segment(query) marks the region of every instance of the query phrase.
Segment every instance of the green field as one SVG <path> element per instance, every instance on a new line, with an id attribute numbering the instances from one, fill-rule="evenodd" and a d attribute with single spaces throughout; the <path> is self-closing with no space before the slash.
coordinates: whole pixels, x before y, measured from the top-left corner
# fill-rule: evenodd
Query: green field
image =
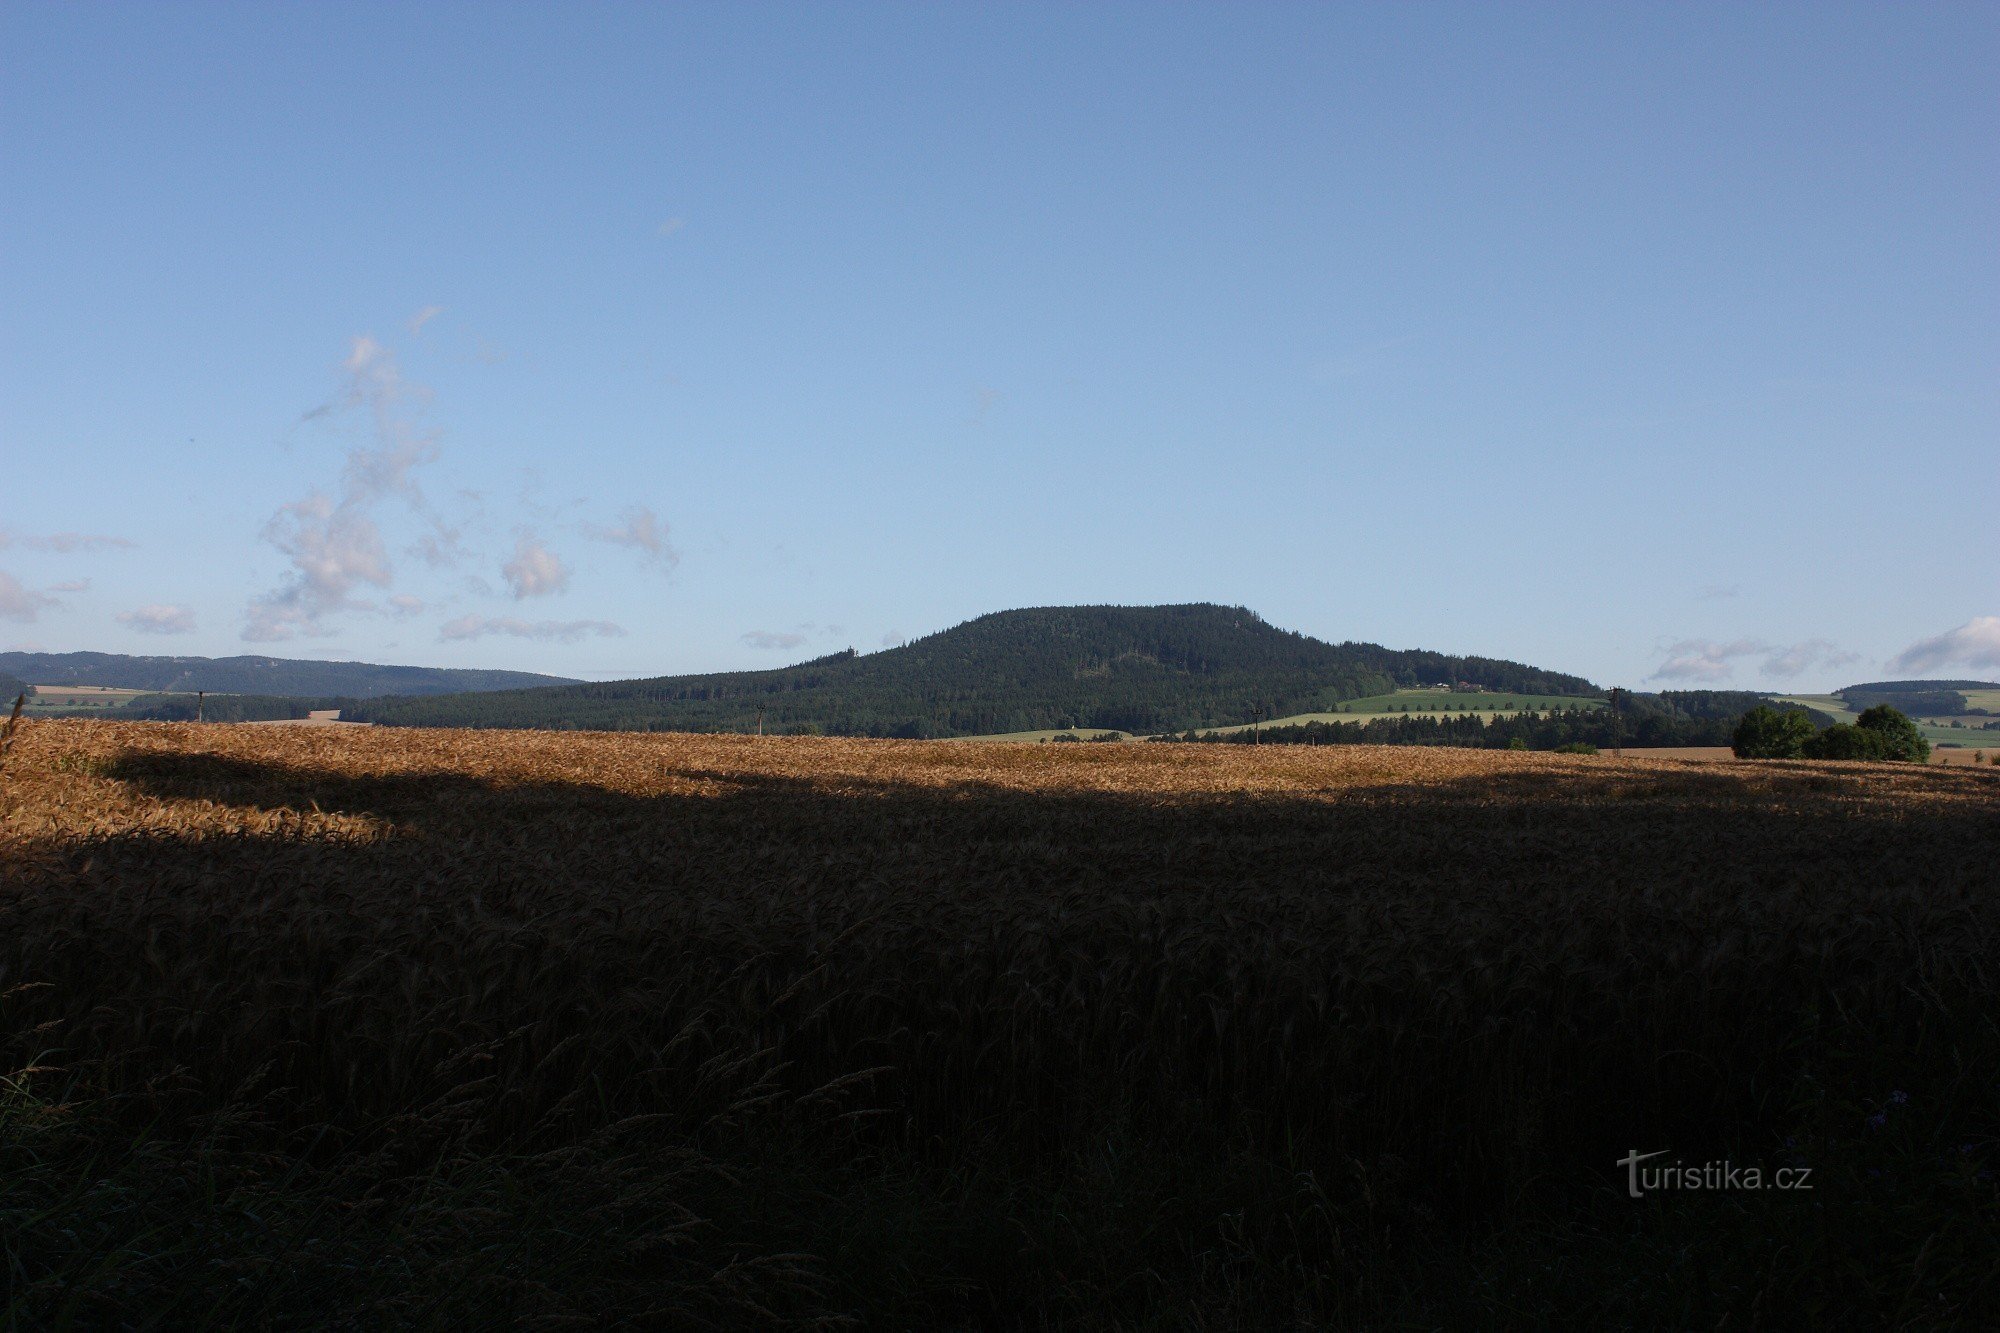
<path id="1" fill-rule="evenodd" d="M 1334 711 L 1311 712 L 1264 720 L 1254 724 L 1263 728 L 1305 725 L 1312 722 L 1358 724 L 1385 717 L 1473 714 L 1487 720 L 1532 712 L 1577 708 L 1601 708 L 1607 706 L 1603 699 L 1499 692 L 1456 692 L 1434 689 L 1409 689 L 1341 702 Z M 1128 739 L 1144 739 L 1130 734 L 1099 729 L 1029 731 L 955 738 L 983 742 L 1045 742 L 1062 735 L 1074 735 L 1084 742 L 1106 734 Z M 1251 729 L 1252 723 L 1196 728 L 1198 734 L 1228 734 Z"/>
<path id="2" fill-rule="evenodd" d="M 36 685 L 34 694 L 27 700 L 26 711 L 45 714 L 68 713 L 88 714 L 120 709 L 136 698 L 154 693 L 143 690 L 90 686 L 56 686 Z"/>
<path id="3" fill-rule="evenodd" d="M 1456 692 L 1432 689 L 1412 689 L 1340 702 L 1334 711 L 1307 713 L 1266 720 L 1254 724 L 1264 728 L 1303 725 L 1310 723 L 1364 723 L 1383 717 L 1476 715 L 1485 720 L 1560 709 L 1606 707 L 1603 699 L 1493 692 Z M 1251 724 L 1244 724 L 1199 729 L 1201 734 L 1227 734 L 1250 729 Z"/>
<path id="4" fill-rule="evenodd" d="M 1060 736 L 1072 736 L 1081 742 L 1089 742 L 1101 737 L 1111 736 L 1121 740 L 1135 739 L 1130 733 L 1096 728 L 1055 729 L 944 738 L 951 740 L 978 742 L 1036 742 L 1051 741 Z"/>
<path id="5" fill-rule="evenodd" d="M 1788 696 L 1773 696 L 1775 702 L 1783 703 L 1787 702 L 1800 704 L 1828 714 L 1838 722 L 1853 723 L 1858 715 L 1848 708 L 1844 700 L 1834 695 L 1801 694 Z"/>
<path id="6" fill-rule="evenodd" d="M 1954 744 L 1980 748 L 2000 748 L 2000 727 L 1986 730 L 1986 725 L 2000 719 L 1970 717 L 1957 719 L 1941 718 L 1918 719 L 1919 730 L 1934 744 Z M 1960 724 L 1954 728 L 1954 720 Z"/>
<path id="7" fill-rule="evenodd" d="M 1933 745 L 1957 745 L 1975 748 L 2000 747 L 2000 730 L 1988 731 L 1978 729 L 1988 722 L 1999 719 L 1972 716 L 1960 718 L 1918 717 L 1914 719 L 1922 735 Z M 1776 701 L 1798 703 L 1829 714 L 1838 722 L 1853 724 L 1859 716 L 1837 695 L 1801 695 L 1779 696 Z M 2000 713 L 2000 690 L 1965 691 L 1969 706 L 1990 708 Z M 1961 725 L 1953 728 L 1952 721 L 1958 721 Z"/>

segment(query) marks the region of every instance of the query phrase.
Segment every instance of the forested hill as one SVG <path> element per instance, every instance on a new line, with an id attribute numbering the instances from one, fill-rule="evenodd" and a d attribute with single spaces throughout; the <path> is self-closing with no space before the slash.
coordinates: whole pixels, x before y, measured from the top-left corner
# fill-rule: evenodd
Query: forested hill
<path id="1" fill-rule="evenodd" d="M 299 660 L 256 656 L 241 656 L 218 659 L 188 656 L 158 657 L 89 652 L 59 653 L 0 652 L 0 674 L 38 685 L 102 686 L 159 692 L 208 692 L 273 696 L 337 696 L 426 695 L 533 687 L 571 683 L 567 678 L 523 672 L 380 665 L 355 662 Z"/>
<path id="2" fill-rule="evenodd" d="M 1520 693 L 1594 695 L 1597 689 L 1584 679 L 1501 660 L 1389 649 L 1366 643 L 1331 644 L 1273 627 L 1245 609 L 1199 604 L 1152 607 L 1091 606 L 1027 609 L 990 614 L 903 646 L 864 656 L 848 652 L 777 670 L 659 678 L 485 694 L 366 701 L 348 716 L 388 724 L 586 729 L 750 730 L 762 709 L 766 731 L 913 737 L 972 735 L 1066 727 L 1152 732 L 1248 720 L 1253 708 L 1275 717 L 1406 686 L 1456 680 Z"/>

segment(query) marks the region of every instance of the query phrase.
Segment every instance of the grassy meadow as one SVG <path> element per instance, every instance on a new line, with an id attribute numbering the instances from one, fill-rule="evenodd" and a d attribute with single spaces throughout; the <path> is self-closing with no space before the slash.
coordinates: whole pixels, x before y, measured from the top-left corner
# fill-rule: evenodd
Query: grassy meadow
<path id="1" fill-rule="evenodd" d="M 1406 689 L 1342 702 L 1335 711 L 1306 713 L 1261 720 L 1257 725 L 1265 728 L 1308 724 L 1312 722 L 1363 723 L 1381 717 L 1471 713 L 1486 719 L 1514 716 L 1523 712 L 1544 712 L 1557 709 L 1606 707 L 1603 699 L 1483 691 L 1472 692 L 1426 689 Z M 1128 733 L 1089 728 L 1017 732 L 959 738 L 984 742 L 1003 741 L 1039 742 L 1070 734 L 1085 742 L 1107 734 L 1116 738 L 1145 739 Z M 1230 734 L 1251 729 L 1251 723 L 1197 729 L 1200 734 Z"/>
<path id="2" fill-rule="evenodd" d="M 474 1326 L 997 1328 L 1971 1327 L 2000 1305 L 2000 772 L 1761 761 L 1715 765 L 1432 748 L 941 744 L 820 738 L 204 726 L 60 719 L 28 723 L 0 776 L 0 1249 L 9 1327 Z M 1627 1191 L 1626 1154 L 1810 1170 L 1810 1192 Z"/>
<path id="3" fill-rule="evenodd" d="M 37 686 L 35 694 L 26 701 L 24 712 L 46 714 L 121 709 L 139 697 L 152 697 L 153 692 L 123 688 L 88 686 Z"/>
<path id="4" fill-rule="evenodd" d="M 1486 719 L 1562 709 L 1595 709 L 1607 706 L 1603 699 L 1482 691 L 1472 692 L 1426 689 L 1408 689 L 1341 702 L 1334 711 L 1306 713 L 1259 721 L 1256 725 L 1267 728 L 1322 723 L 1364 723 L 1376 718 L 1408 715 L 1431 716 L 1470 714 Z M 1199 729 L 1201 734 L 1229 734 L 1251 729 L 1251 723 Z"/>
<path id="5" fill-rule="evenodd" d="M 1921 733 L 1933 746 L 1942 745 L 1975 748 L 2000 748 L 2000 731 L 1983 731 L 1984 724 L 1997 719 L 1976 715 L 1956 717 L 1917 716 L 1912 718 Z M 1781 701 L 1800 703 L 1829 714 L 1837 722 L 1853 724 L 1860 715 L 1838 696 L 1830 695 L 1783 695 Z M 1989 708 L 2000 714 L 2000 691 L 1988 690 L 1963 691 L 1970 707 Z"/>

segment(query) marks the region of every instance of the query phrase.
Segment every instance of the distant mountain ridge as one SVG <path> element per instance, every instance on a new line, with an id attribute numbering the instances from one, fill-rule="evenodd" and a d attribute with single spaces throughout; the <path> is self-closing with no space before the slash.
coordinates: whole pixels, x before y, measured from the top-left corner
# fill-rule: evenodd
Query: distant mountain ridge
<path id="1" fill-rule="evenodd" d="M 575 683 L 569 678 L 527 672 L 402 666 L 250 656 L 222 658 L 136 656 L 98 652 L 50 653 L 0 652 L 0 676 L 15 677 L 34 685 L 105 686 L 167 693 L 203 691 L 266 696 L 371 698 L 387 695 L 415 696 L 514 689 Z"/>
<path id="2" fill-rule="evenodd" d="M 893 649 L 866 655 L 847 652 L 775 670 L 655 678 L 470 695 L 365 701 L 348 716 L 385 724 L 583 729 L 727 731 L 818 731 L 850 735 L 944 737 L 1074 727 L 1147 733 L 1304 712 L 1405 686 L 1458 681 L 1527 694 L 1596 696 L 1602 692 L 1583 678 L 1498 659 L 1390 649 L 1367 643 L 1330 643 L 1272 626 L 1245 608 L 1192 604 L 1148 607 L 1090 606 L 1032 608 L 989 614 Z"/>

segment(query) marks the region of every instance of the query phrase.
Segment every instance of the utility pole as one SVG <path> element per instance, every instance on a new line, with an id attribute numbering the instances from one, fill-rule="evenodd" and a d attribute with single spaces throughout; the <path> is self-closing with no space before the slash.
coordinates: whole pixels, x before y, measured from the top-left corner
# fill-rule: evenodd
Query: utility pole
<path id="1" fill-rule="evenodd" d="M 195 721 L 200 724 L 204 719 L 205 691 L 197 691 L 197 715 Z"/>
<path id="2" fill-rule="evenodd" d="M 1259 722 L 1263 711 L 1261 706 L 1253 706 L 1252 710 L 1253 726 L 1253 745 L 1260 744 Z"/>
<path id="3" fill-rule="evenodd" d="M 761 738 L 764 733 L 764 721 L 765 705 L 760 703 L 757 708 L 757 730 L 756 734 Z"/>

